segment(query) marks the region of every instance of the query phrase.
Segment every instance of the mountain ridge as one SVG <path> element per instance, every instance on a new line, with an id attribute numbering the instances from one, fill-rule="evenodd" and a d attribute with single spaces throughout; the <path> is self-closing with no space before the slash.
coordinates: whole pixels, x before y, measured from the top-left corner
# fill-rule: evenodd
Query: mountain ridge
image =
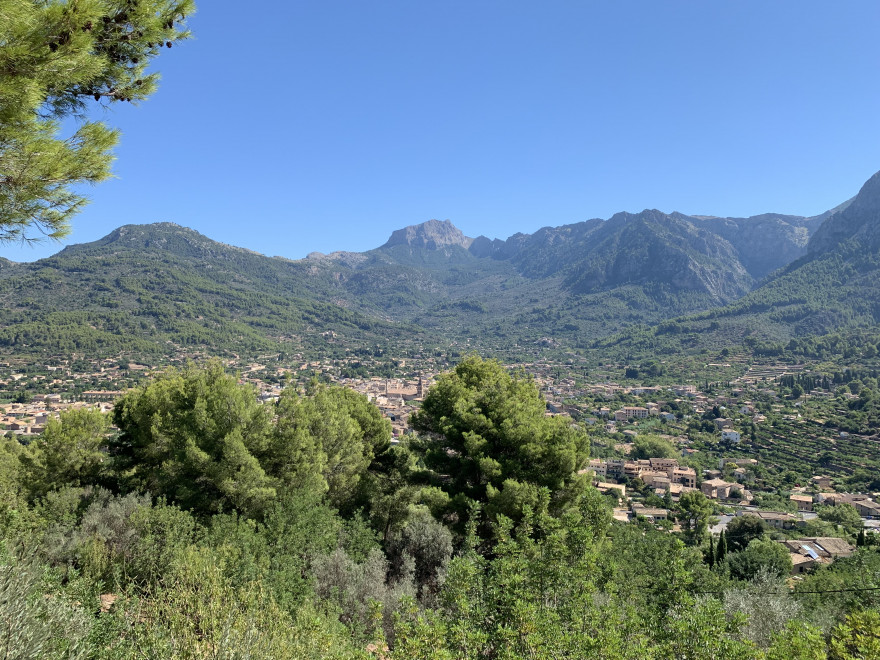
<path id="1" fill-rule="evenodd" d="M 304 260 L 272 257 L 215 241 L 180 224 L 123 225 L 93 243 L 69 246 L 52 256 L 29 265 L 0 261 L 0 348 L 123 345 L 127 336 L 160 352 L 164 341 L 179 346 L 234 347 L 237 337 L 264 348 L 295 339 L 313 348 L 327 344 L 321 334 L 338 330 L 344 341 L 383 341 L 391 336 L 436 337 L 446 341 L 491 341 L 504 346 L 551 336 L 570 346 L 582 346 L 630 326 L 654 324 L 679 318 L 752 319 L 779 336 L 848 323 L 867 323 L 880 317 L 873 293 L 862 289 L 876 285 L 874 255 L 880 243 L 880 176 L 875 174 L 856 197 L 818 216 L 806 217 L 772 213 L 745 218 L 700 217 L 651 209 L 515 234 L 505 239 L 469 238 L 450 221 L 433 220 L 394 231 L 384 245 L 365 252 L 310 253 Z M 824 282 L 841 265 L 835 288 L 815 294 L 817 282 Z M 57 340 L 44 326 L 61 323 L 65 329 Z M 823 318 L 823 303 L 831 311 Z"/>

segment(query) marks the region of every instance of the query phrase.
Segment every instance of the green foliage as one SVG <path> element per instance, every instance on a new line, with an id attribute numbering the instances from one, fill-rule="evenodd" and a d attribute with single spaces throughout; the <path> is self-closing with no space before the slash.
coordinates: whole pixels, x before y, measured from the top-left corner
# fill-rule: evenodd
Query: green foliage
<path id="1" fill-rule="evenodd" d="M 659 437 L 650 435 L 641 435 L 636 437 L 633 448 L 629 455 L 634 459 L 667 458 L 678 458 L 681 454 L 669 441 Z"/>
<path id="2" fill-rule="evenodd" d="M 137 488 L 168 498 L 186 508 L 205 514 L 234 508 L 251 513 L 262 511 L 276 495 L 272 480 L 262 468 L 257 457 L 267 451 L 271 421 L 268 410 L 258 403 L 254 392 L 249 388 L 240 386 L 233 377 L 226 375 L 218 361 L 201 370 L 191 367 L 182 372 L 172 371 L 149 384 L 127 393 L 114 407 L 113 418 L 121 433 L 110 445 L 111 451 L 117 458 L 120 470 L 130 471 L 130 480 Z"/>
<path id="3" fill-rule="evenodd" d="M 728 552 L 727 536 L 725 530 L 721 530 L 715 552 L 715 564 L 721 566 Z"/>
<path id="4" fill-rule="evenodd" d="M 225 578 L 230 567 L 220 556 L 204 548 L 192 548 L 185 552 L 168 572 L 166 581 L 138 603 L 131 603 L 120 616 L 125 618 L 128 630 L 125 636 L 116 640 L 120 650 L 133 656 L 147 648 L 154 657 L 170 657 L 196 660 L 207 656 L 273 658 L 294 660 L 363 657 L 352 648 L 344 627 L 306 604 L 290 615 L 279 607 L 259 580 L 237 588 Z"/>
<path id="5" fill-rule="evenodd" d="M 726 537 L 729 550 L 733 552 L 744 550 L 752 540 L 762 538 L 766 530 L 763 520 L 757 516 L 750 514 L 735 517 L 727 524 Z"/>
<path id="6" fill-rule="evenodd" d="M 731 574 L 734 578 L 747 581 L 753 579 L 763 572 L 779 577 L 787 576 L 791 573 L 792 565 L 788 550 L 779 543 L 769 540 L 753 539 L 744 550 L 728 554 L 726 560 Z"/>
<path id="7" fill-rule="evenodd" d="M 667 639 L 664 657 L 686 660 L 702 660 L 706 658 L 722 658 L 734 660 L 751 660 L 759 656 L 753 644 L 738 639 L 743 617 L 727 617 L 720 601 L 713 598 L 699 598 L 695 602 L 675 608 L 671 611 L 666 623 L 665 635 Z"/>
<path id="8" fill-rule="evenodd" d="M 295 612 L 308 598 L 312 591 L 313 565 L 319 558 L 330 554 L 337 548 L 342 548 L 349 557 L 362 562 L 378 545 L 361 533 L 357 533 L 353 525 L 347 524 L 316 493 L 307 491 L 286 491 L 273 503 L 260 522 L 233 514 L 215 515 L 205 535 L 205 541 L 227 564 L 227 579 L 235 586 L 244 586 L 256 580 L 260 581 L 270 590 L 279 606 L 290 612 Z"/>
<path id="9" fill-rule="evenodd" d="M 25 478 L 32 500 L 42 497 L 50 491 L 64 487 L 100 483 L 106 472 L 107 455 L 105 451 L 109 424 L 105 415 L 96 410 L 83 408 L 63 411 L 58 419 L 52 418 L 47 422 L 45 430 L 21 457 Z"/>
<path id="10" fill-rule="evenodd" d="M 773 643 L 767 653 L 767 660 L 827 660 L 824 637 L 821 630 L 799 621 L 791 621 L 785 628 L 774 636 Z"/>
<path id="11" fill-rule="evenodd" d="M 766 571 L 761 571 L 748 583 L 736 584 L 725 590 L 723 601 L 725 610 L 729 618 L 740 617 L 743 621 L 739 634 L 764 650 L 773 645 L 778 635 L 785 634 L 789 622 L 801 619 L 803 615 L 802 607 L 791 593 L 783 579 Z"/>
<path id="12" fill-rule="evenodd" d="M 819 506 L 815 509 L 817 514 L 820 519 L 831 524 L 840 526 L 844 529 L 846 533 L 852 536 L 856 536 L 863 527 L 863 522 L 860 515 L 853 505 L 845 502 L 832 506 Z"/>
<path id="13" fill-rule="evenodd" d="M 602 570 L 605 576 L 602 586 L 645 615 L 665 613 L 671 608 L 683 605 L 689 601 L 690 594 L 700 584 L 712 589 L 716 587 L 710 571 L 703 563 L 701 554 L 697 548 L 686 546 L 679 538 L 667 533 L 627 524 L 611 527 L 613 558 L 608 557 Z"/>
<path id="14" fill-rule="evenodd" d="M 112 158 L 110 151 L 119 137 L 102 122 L 84 121 L 89 102 L 142 101 L 155 91 L 158 75 L 145 73 L 147 66 L 161 49 L 189 36 L 183 25 L 185 16 L 195 10 L 191 0 L 143 0 L 135 4 L 121 0 L 89 0 L 80 2 L 9 0 L 0 5 L 0 40 L 2 44 L 0 88 L 0 173 L 0 241 L 32 240 L 29 229 L 56 239 L 69 233 L 69 221 L 87 201 L 75 187 L 107 179 Z M 63 121 L 72 117 L 80 123 L 70 137 L 60 137 Z"/>
<path id="15" fill-rule="evenodd" d="M 317 558 L 313 566 L 316 585 L 316 594 L 338 610 L 340 620 L 347 625 L 357 639 L 368 641 L 393 634 L 393 617 L 402 606 L 402 601 L 415 595 L 411 563 L 398 578 L 392 581 L 388 579 L 388 562 L 380 550 L 374 549 L 362 563 L 354 562 L 342 548 L 337 548 L 332 554 Z"/>
<path id="16" fill-rule="evenodd" d="M 14 559 L 5 559 L 0 565 L 0 652 L 4 657 L 25 660 L 78 660 L 90 657 L 86 639 L 89 633 L 89 614 L 64 598 L 56 596 L 46 598 L 45 593 L 46 586 L 39 565 Z"/>
<path id="17" fill-rule="evenodd" d="M 278 419 L 264 462 L 272 473 L 277 475 L 287 485 L 326 489 L 330 501 L 338 507 L 345 508 L 354 503 L 362 476 L 377 457 L 390 449 L 391 424 L 364 396 L 342 387 L 316 386 L 313 392 L 303 398 L 290 389 L 284 391 L 277 409 Z"/>
<path id="18" fill-rule="evenodd" d="M 687 542 L 692 545 L 699 545 L 705 536 L 713 513 L 713 507 L 711 502 L 701 491 L 690 491 L 681 495 L 678 505 L 679 511 L 678 517 L 680 521 L 683 534 Z"/>
<path id="19" fill-rule="evenodd" d="M 523 376 L 511 376 L 499 363 L 473 356 L 461 361 L 453 371 L 442 375 L 426 396 L 422 407 L 411 419 L 412 426 L 424 435 L 422 448 L 426 465 L 439 475 L 448 475 L 440 486 L 452 496 L 461 495 L 480 502 L 493 502 L 499 512 L 517 517 L 525 505 L 536 505 L 540 488 L 549 489 L 557 503 L 562 503 L 581 486 L 575 473 L 585 465 L 589 446 L 586 436 L 564 419 L 544 416 L 546 405 L 536 386 Z"/>
<path id="20" fill-rule="evenodd" d="M 21 459 L 26 450 L 18 441 L 10 438 L 0 437 L 0 532 L 10 510 L 15 510 L 22 492 L 23 465 Z"/>
<path id="21" fill-rule="evenodd" d="M 591 490 L 559 520 L 548 515 L 546 497 L 537 511 L 526 508 L 522 522 L 515 530 L 511 521 L 501 516 L 494 526 L 493 561 L 487 561 L 472 550 L 453 560 L 440 596 L 445 620 L 445 648 L 455 657 L 550 657 L 573 654 L 590 654 L 590 649 L 601 648 L 606 631 L 601 615 L 593 608 L 594 580 L 598 559 L 610 519 L 602 497 Z M 475 523 L 471 514 L 470 543 L 475 543 Z M 597 505 L 604 515 L 597 515 Z"/>
<path id="22" fill-rule="evenodd" d="M 874 610 L 866 610 L 852 613 L 839 625 L 832 632 L 829 656 L 831 660 L 857 660 L 880 657 L 880 611 Z"/>
<path id="23" fill-rule="evenodd" d="M 448 566 L 453 554 L 453 537 L 448 528 L 438 522 L 425 511 L 421 510 L 411 516 L 405 527 L 386 545 L 389 558 L 391 562 L 391 572 L 396 576 L 403 577 L 412 569 L 419 603 L 434 605 L 434 597 L 444 582 Z"/>

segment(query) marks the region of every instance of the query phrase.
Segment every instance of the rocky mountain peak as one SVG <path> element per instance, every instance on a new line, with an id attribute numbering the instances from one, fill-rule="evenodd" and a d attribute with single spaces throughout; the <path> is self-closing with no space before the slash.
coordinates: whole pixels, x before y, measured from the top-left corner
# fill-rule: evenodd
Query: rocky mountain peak
<path id="1" fill-rule="evenodd" d="M 808 246 L 808 253 L 819 254 L 832 250 L 843 242 L 854 239 L 865 247 L 876 249 L 880 248 L 880 172 L 877 172 L 864 184 L 856 197 L 843 209 L 830 215 L 812 236 Z"/>
<path id="2" fill-rule="evenodd" d="M 433 219 L 426 222 L 394 231 L 389 239 L 381 248 L 388 248 L 400 245 L 407 245 L 411 247 L 419 247 L 431 250 L 435 250 L 457 245 L 467 250 L 475 240 L 466 236 L 448 220 L 441 221 Z"/>

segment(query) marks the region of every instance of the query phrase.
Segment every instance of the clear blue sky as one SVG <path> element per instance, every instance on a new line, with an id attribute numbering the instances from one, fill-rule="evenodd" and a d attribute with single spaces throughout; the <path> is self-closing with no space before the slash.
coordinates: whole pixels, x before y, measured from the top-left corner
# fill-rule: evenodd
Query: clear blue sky
<path id="1" fill-rule="evenodd" d="M 155 63 L 164 78 L 157 94 L 138 108 L 120 107 L 106 113 L 107 120 L 124 131 L 113 179 L 92 190 L 93 203 L 76 220 L 67 244 L 96 240 L 121 224 L 172 221 L 195 229 L 212 238 L 268 254 L 299 258 L 311 251 L 366 250 L 382 244 L 394 229 L 433 218 L 449 219 L 467 234 L 504 238 L 514 233 L 647 208 L 688 213 L 741 216 L 769 212 L 815 215 L 849 198 L 880 166 L 880 2 L 869 0 L 616 1 L 404 0 L 367 2 L 203 0 L 191 23 L 196 38 L 163 54 Z M 55 253 L 62 245 L 48 244 L 36 249 L 5 245 L 0 254 L 18 262 Z"/>

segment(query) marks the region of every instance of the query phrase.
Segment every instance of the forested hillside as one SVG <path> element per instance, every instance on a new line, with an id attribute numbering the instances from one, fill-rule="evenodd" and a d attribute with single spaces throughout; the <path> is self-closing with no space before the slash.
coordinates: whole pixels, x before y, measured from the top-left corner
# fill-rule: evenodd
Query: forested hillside
<path id="1" fill-rule="evenodd" d="M 169 224 L 122 227 L 96 243 L 68 247 L 56 255 L 32 264 L 9 265 L 0 271 L 1 322 L 0 345 L 15 353 L 40 353 L 87 352 L 91 355 L 114 355 L 122 352 L 158 356 L 182 350 L 209 350 L 217 354 L 271 351 L 333 350 L 333 344 L 370 345 L 400 335 L 405 327 L 362 315 L 308 289 L 311 280 L 308 265 L 275 259 L 211 241 L 191 230 Z M 330 332 L 336 335 L 335 341 L 326 341 Z"/>

